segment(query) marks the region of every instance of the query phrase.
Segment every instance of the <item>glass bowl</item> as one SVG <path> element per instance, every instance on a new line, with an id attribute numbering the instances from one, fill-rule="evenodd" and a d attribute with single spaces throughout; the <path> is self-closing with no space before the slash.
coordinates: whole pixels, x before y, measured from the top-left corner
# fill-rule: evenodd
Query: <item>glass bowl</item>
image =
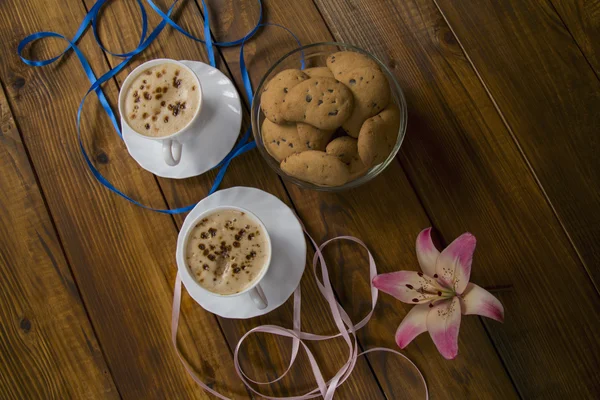
<path id="1" fill-rule="evenodd" d="M 251 110 L 251 119 L 253 134 L 260 153 L 270 167 L 285 180 L 293 183 L 304 188 L 321 191 L 335 192 L 357 187 L 371 180 L 381 173 L 394 159 L 399 150 L 405 136 L 407 121 L 407 111 L 405 97 L 397 81 L 389 69 L 379 60 L 368 52 L 349 44 L 330 42 L 323 42 L 300 47 L 286 54 L 269 69 L 260 82 L 255 92 Z M 326 59 L 329 55 L 339 51 L 352 51 L 360 53 L 368 57 L 377 63 L 387 79 L 390 87 L 391 95 L 391 101 L 395 102 L 400 112 L 400 123 L 396 143 L 386 160 L 370 169 L 365 175 L 340 186 L 319 186 L 288 175 L 280 169 L 280 165 L 267 151 L 262 139 L 261 128 L 264 117 L 260 106 L 262 93 L 265 85 L 274 76 L 283 70 L 293 68 L 302 70 L 302 60 L 304 60 L 305 68 L 326 66 Z"/>

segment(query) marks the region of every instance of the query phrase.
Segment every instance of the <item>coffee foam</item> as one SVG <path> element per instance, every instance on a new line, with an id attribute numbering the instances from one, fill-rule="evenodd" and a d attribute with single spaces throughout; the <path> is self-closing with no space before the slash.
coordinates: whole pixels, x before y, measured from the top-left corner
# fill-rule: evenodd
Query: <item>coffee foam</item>
<path id="1" fill-rule="evenodd" d="M 196 77 L 187 69 L 173 63 L 165 63 L 150 67 L 139 73 L 132 81 L 125 95 L 124 117 L 130 127 L 142 135 L 153 137 L 162 137 L 171 135 L 185 128 L 193 118 L 200 104 L 200 89 Z"/>
<path id="2" fill-rule="evenodd" d="M 248 214 L 238 210 L 226 209 L 217 211 L 206 216 L 190 231 L 186 248 L 186 262 L 194 279 L 204 288 L 216 294 L 228 295 L 238 293 L 252 286 L 267 265 L 270 254 L 269 242 L 266 234 L 261 226 Z"/>

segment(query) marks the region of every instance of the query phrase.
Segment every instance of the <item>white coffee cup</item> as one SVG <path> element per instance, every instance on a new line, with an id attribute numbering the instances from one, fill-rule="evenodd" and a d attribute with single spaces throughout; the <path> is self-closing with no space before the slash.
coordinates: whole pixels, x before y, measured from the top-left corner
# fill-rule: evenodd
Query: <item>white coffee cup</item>
<path id="1" fill-rule="evenodd" d="M 194 123 L 199 117 L 202 106 L 202 87 L 199 79 L 192 69 L 191 69 L 184 64 L 178 61 L 170 59 L 156 59 L 144 63 L 135 68 L 127 77 L 123 83 L 120 91 L 118 104 L 122 122 L 136 135 L 144 138 L 162 142 L 162 151 L 165 163 L 170 166 L 178 165 L 181 159 L 182 149 L 184 144 L 181 138 L 185 133 L 189 132 Z M 136 77 L 145 70 L 156 65 L 161 65 L 166 63 L 175 64 L 182 69 L 189 71 L 196 81 L 198 89 L 199 97 L 198 107 L 189 123 L 180 130 L 168 136 L 156 137 L 147 136 L 140 133 L 135 130 L 129 125 L 124 117 L 125 113 L 125 106 L 126 94 L 131 84 Z"/>
<path id="2" fill-rule="evenodd" d="M 187 290 L 191 293 L 195 291 L 203 292 L 218 297 L 225 297 L 246 296 L 250 297 L 255 305 L 259 309 L 267 308 L 268 302 L 260 285 L 270 266 L 272 255 L 272 245 L 270 237 L 266 228 L 260 219 L 253 213 L 243 208 L 232 206 L 222 206 L 210 209 L 202 213 L 190 223 L 186 223 L 187 228 L 181 230 L 178 238 L 176 258 L 180 276 Z M 194 279 L 190 270 L 186 262 L 186 254 L 187 244 L 191 232 L 196 225 L 205 217 L 218 211 L 224 210 L 233 210 L 243 212 L 259 226 L 261 227 L 268 246 L 267 258 L 264 266 L 251 285 L 244 290 L 238 293 L 225 295 L 212 292 L 202 286 Z"/>

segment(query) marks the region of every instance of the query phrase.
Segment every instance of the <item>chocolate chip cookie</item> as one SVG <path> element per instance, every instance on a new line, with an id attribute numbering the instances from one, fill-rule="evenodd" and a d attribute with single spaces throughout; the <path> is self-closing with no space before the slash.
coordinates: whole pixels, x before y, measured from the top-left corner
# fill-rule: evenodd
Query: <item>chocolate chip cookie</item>
<path id="1" fill-rule="evenodd" d="M 321 77 L 325 77 L 334 78 L 333 74 L 329 68 L 325 67 L 315 67 L 311 68 L 307 68 L 302 71 L 309 76 L 311 78 Z"/>
<path id="2" fill-rule="evenodd" d="M 364 164 L 369 167 L 376 165 L 384 161 L 388 156 L 396 143 L 400 121 L 399 109 L 394 103 L 390 103 L 382 112 L 366 120 L 360 130 L 357 146 L 359 155 Z"/>
<path id="3" fill-rule="evenodd" d="M 341 127 L 351 136 L 357 139 L 361 127 L 366 119 L 377 114 L 387 106 L 390 100 L 390 89 L 389 84 L 385 76 L 379 68 L 367 67 L 360 67 L 344 73 L 340 74 L 336 79 L 344 84 L 352 91 L 354 98 L 354 107 L 353 112 L 349 119 Z"/>
<path id="4" fill-rule="evenodd" d="M 282 106 L 284 105 L 285 97 L 293 87 L 309 78 L 306 74 L 299 70 L 293 69 L 289 69 L 280 72 L 276 75 L 266 84 L 261 97 L 261 108 L 266 118 L 275 123 L 282 124 L 287 122 L 282 115 Z"/>
<path id="5" fill-rule="evenodd" d="M 353 180 L 365 174 L 369 169 L 362 161 L 359 156 L 358 152 L 357 139 L 347 136 L 342 136 L 331 141 L 327 146 L 326 153 L 335 156 L 348 166 L 350 174 L 349 181 Z"/>
<path id="6" fill-rule="evenodd" d="M 333 140 L 327 145 L 326 149 L 326 153 L 337 157 L 346 164 L 349 164 L 353 158 L 358 157 L 357 139 L 347 136 L 343 136 Z"/>
<path id="7" fill-rule="evenodd" d="M 308 149 L 324 151 L 335 130 L 322 130 L 313 126 L 309 124 L 299 122 L 297 125 L 297 131 L 299 138 L 302 142 Z"/>
<path id="8" fill-rule="evenodd" d="M 283 100 L 284 102 L 281 115 L 286 121 L 302 122 L 307 123 L 321 129 L 328 130 L 335 129 L 342 125 L 351 115 L 353 108 L 353 96 L 350 90 L 344 85 L 332 78 L 320 77 L 305 80 L 290 89 Z"/>
<path id="9" fill-rule="evenodd" d="M 301 152 L 309 149 L 306 144 L 306 142 L 300 139 L 297 129 L 296 124 L 291 123 L 287 124 L 276 124 L 266 118 L 263 122 L 261 132 L 264 145 L 270 155 L 279 162 L 290 155 L 297 152 Z"/>
<path id="10" fill-rule="evenodd" d="M 350 179 L 350 173 L 348 167 L 336 157 L 321 151 L 309 150 L 301 153 L 292 154 L 281 162 L 280 167 L 286 174 L 311 183 L 322 186 L 339 186 L 344 184 Z"/>
<path id="11" fill-rule="evenodd" d="M 341 51 L 333 54 L 327 57 L 326 63 L 328 68 L 331 70 L 335 78 L 342 74 L 350 71 L 356 68 L 366 67 L 379 68 L 378 64 L 370 58 L 360 53 L 351 51 Z"/>

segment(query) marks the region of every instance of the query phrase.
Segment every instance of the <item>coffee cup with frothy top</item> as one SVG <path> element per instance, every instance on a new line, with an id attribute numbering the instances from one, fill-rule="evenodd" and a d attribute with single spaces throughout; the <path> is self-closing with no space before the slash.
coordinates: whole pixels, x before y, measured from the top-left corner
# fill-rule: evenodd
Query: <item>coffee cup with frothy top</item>
<path id="1" fill-rule="evenodd" d="M 202 106 L 202 87 L 197 75 L 188 67 L 179 61 L 168 59 L 155 59 L 142 64 L 133 70 L 124 81 L 119 94 L 119 110 L 124 124 L 137 135 L 145 138 L 162 142 L 164 160 L 167 165 L 174 166 L 180 163 L 183 145 L 182 136 L 191 130 L 194 123 L 199 117 Z"/>
<path id="2" fill-rule="evenodd" d="M 180 232 L 180 241 L 183 237 L 183 246 L 178 248 L 178 266 L 184 284 L 193 286 L 214 296 L 226 297 L 247 295 L 260 310 L 266 308 L 268 303 L 260 284 L 267 272 L 271 262 L 272 246 L 270 237 L 264 225 L 257 216 L 245 209 L 231 206 L 223 206 L 208 210 L 200 215 L 187 227 Z"/>

